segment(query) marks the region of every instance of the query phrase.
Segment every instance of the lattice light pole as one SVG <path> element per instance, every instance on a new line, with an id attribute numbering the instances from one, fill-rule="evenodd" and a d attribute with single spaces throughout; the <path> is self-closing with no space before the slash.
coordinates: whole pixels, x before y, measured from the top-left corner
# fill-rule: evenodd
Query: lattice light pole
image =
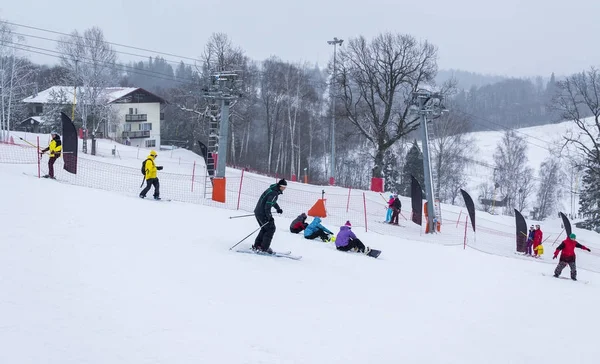
<path id="1" fill-rule="evenodd" d="M 241 96 L 240 92 L 236 92 L 238 75 L 236 72 L 219 72 L 212 75 L 212 86 L 204 92 L 203 97 L 209 99 L 221 102 L 221 108 L 219 126 L 217 152 L 218 157 L 215 175 L 217 177 L 225 177 L 225 171 L 228 147 L 229 119 L 229 109 L 231 102 Z M 214 129 L 208 132 L 216 132 Z"/>
<path id="2" fill-rule="evenodd" d="M 216 148 L 217 160 L 214 179 L 211 176 L 212 188 L 212 199 L 219 202 L 225 202 L 225 178 L 228 146 L 229 124 L 229 109 L 232 101 L 242 96 L 238 89 L 238 74 L 235 72 L 217 72 L 212 75 L 211 84 L 208 88 L 203 90 L 203 97 L 212 100 L 216 102 L 220 101 L 220 119 L 215 115 L 210 116 L 214 119 L 210 122 L 209 139 L 209 148 L 211 153 L 215 153 Z"/>
<path id="3" fill-rule="evenodd" d="M 432 233 L 436 231 L 435 223 L 437 220 L 436 212 L 434 207 L 435 199 L 433 187 L 433 181 L 429 148 L 429 137 L 427 127 L 427 116 L 436 117 L 447 111 L 442 105 L 444 96 L 440 93 L 434 92 L 422 89 L 412 93 L 412 99 L 413 111 L 419 115 L 421 120 L 421 132 L 423 155 L 424 179 L 427 204 L 427 221 L 429 228 L 427 232 Z"/>

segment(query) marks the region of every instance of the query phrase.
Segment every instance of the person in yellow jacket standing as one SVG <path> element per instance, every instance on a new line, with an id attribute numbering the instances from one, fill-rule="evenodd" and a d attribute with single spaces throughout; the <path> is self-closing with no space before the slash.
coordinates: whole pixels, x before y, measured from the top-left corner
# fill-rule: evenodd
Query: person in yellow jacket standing
<path id="1" fill-rule="evenodd" d="M 145 161 L 144 167 L 146 186 L 141 192 L 139 196 L 141 198 L 145 198 L 151 187 L 154 186 L 154 196 L 153 194 L 155 200 L 160 200 L 159 181 L 157 174 L 157 170 L 162 170 L 164 167 L 155 165 L 155 160 L 158 155 L 153 149 Z"/>
<path id="2" fill-rule="evenodd" d="M 61 155 L 62 149 L 62 145 L 60 137 L 57 132 L 53 131 L 52 130 L 51 135 L 52 139 L 51 140 L 48 147 L 40 151 L 40 155 L 41 155 L 48 151 L 50 156 L 48 163 L 48 174 L 42 177 L 47 178 L 55 179 L 54 172 L 54 164 Z"/>

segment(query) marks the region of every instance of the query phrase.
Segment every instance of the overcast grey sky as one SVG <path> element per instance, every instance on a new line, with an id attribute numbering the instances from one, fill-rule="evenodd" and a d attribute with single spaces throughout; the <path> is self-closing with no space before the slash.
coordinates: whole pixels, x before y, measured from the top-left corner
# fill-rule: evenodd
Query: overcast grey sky
<path id="1" fill-rule="evenodd" d="M 250 0 L 105 0 L 101 1 L 61 0 L 4 0 L 0 6 L 0 19 L 62 32 L 97 26 L 103 29 L 108 41 L 192 57 L 198 57 L 212 32 L 224 32 L 253 59 L 260 60 L 274 54 L 285 60 L 316 62 L 324 66 L 334 50 L 325 42 L 334 37 L 348 39 L 362 34 L 368 38 L 384 31 L 408 33 L 420 39 L 427 39 L 439 48 L 439 66 L 475 72 L 515 76 L 549 75 L 553 71 L 559 75 L 573 73 L 600 63 L 600 20 L 600 0 L 504 0 L 500 1 L 466 0 L 393 1 L 389 0 L 307 0 L 300 1 Z M 56 43 L 29 39 L 27 44 L 54 49 Z M 20 32 L 56 38 L 56 35 L 19 28 Z M 30 55 L 33 61 L 56 61 L 37 55 Z M 119 54 L 120 60 L 132 60 L 124 56 Z"/>

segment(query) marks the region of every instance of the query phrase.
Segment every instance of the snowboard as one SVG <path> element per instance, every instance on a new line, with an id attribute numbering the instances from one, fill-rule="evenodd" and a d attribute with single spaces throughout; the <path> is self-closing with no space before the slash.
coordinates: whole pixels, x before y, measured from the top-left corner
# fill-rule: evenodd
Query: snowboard
<path id="1" fill-rule="evenodd" d="M 140 198 L 140 199 L 145 200 L 150 200 L 156 202 L 169 202 L 173 200 L 169 199 L 165 199 L 161 198 L 160 200 L 156 200 L 152 197 L 148 197 L 144 198 Z M 138 197 L 139 199 L 139 196 Z"/>
<path id="2" fill-rule="evenodd" d="M 579 282 L 584 284 L 588 284 L 589 282 L 590 281 L 580 280 L 574 281 L 569 277 L 564 277 L 562 276 L 556 277 L 555 278 L 553 274 L 540 273 L 544 276 L 553 278 L 557 279 L 570 280 L 568 281 Z"/>
<path id="3" fill-rule="evenodd" d="M 379 257 L 381 253 L 381 251 L 376 249 L 371 249 L 368 254 L 365 255 L 375 258 Z"/>
<path id="4" fill-rule="evenodd" d="M 293 255 L 292 256 L 291 251 L 283 252 L 275 252 L 274 250 L 273 254 L 270 254 L 260 251 L 253 250 L 249 248 L 244 248 L 240 249 L 237 249 L 236 252 L 241 253 L 253 254 L 265 256 L 275 257 L 286 258 L 294 260 L 299 260 L 303 257 L 299 256 Z"/>
<path id="5" fill-rule="evenodd" d="M 392 224 L 388 223 L 390 222 L 384 221 L 376 221 L 379 223 L 391 226 L 402 227 L 406 227 L 405 225 L 399 224 L 398 225 Z"/>

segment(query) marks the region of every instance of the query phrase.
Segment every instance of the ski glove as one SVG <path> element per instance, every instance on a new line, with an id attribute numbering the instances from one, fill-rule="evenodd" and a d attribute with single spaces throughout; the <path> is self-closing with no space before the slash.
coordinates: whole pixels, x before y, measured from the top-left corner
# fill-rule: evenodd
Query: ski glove
<path id="1" fill-rule="evenodd" d="M 279 208 L 276 210 L 278 214 L 282 214 L 283 212 L 284 211 L 280 208 Z"/>
<path id="2" fill-rule="evenodd" d="M 555 255 L 554 254 L 553 259 L 556 259 L 557 257 L 557 255 Z"/>
<path id="3" fill-rule="evenodd" d="M 587 251 L 590 252 L 591 252 L 591 249 L 587 248 Z"/>
<path id="4" fill-rule="evenodd" d="M 156 166 L 157 170 L 162 170 L 163 168 L 163 166 L 157 166 L 157 168 Z"/>

